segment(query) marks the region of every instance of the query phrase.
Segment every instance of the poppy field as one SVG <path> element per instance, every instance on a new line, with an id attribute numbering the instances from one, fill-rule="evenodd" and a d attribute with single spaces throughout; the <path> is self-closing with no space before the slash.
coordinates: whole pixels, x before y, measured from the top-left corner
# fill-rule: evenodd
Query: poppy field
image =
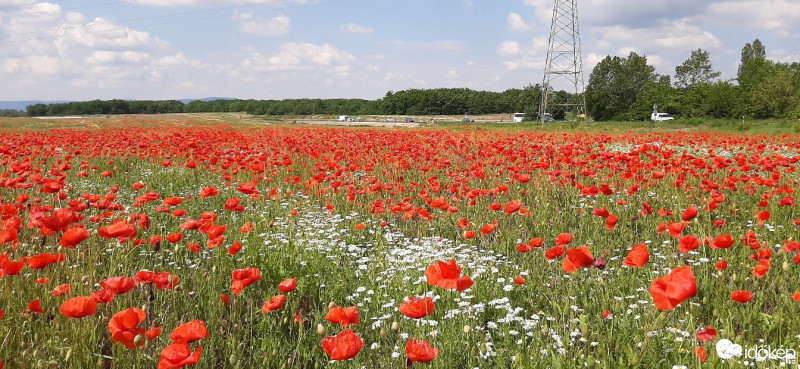
<path id="1" fill-rule="evenodd" d="M 476 127 L 399 129 L 227 124 L 198 118 L 194 120 L 126 121 L 124 128 L 101 119 L 47 130 L 18 129 L 6 121 L 0 128 L 0 368 L 484 368 L 757 367 L 796 366 L 794 354 L 748 358 L 748 348 L 768 345 L 792 353 L 800 345 L 799 214 L 794 214 L 800 136 L 683 132 L 528 132 Z"/>

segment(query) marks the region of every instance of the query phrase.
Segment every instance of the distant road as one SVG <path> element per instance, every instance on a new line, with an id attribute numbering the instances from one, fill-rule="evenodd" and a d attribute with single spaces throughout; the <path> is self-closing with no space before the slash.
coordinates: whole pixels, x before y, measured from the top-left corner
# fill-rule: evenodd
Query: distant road
<path id="1" fill-rule="evenodd" d="M 327 125 L 350 126 L 365 126 L 388 127 L 402 127 L 411 128 L 418 127 L 421 123 L 391 122 L 370 121 L 358 122 L 343 122 L 336 120 L 299 120 L 295 122 L 299 124 L 320 125 Z"/>

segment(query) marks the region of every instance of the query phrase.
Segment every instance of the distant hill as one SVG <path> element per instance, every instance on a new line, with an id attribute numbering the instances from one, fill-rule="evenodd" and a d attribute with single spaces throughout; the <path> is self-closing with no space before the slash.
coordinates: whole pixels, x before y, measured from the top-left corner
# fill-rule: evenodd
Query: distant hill
<path id="1" fill-rule="evenodd" d="M 25 110 L 27 106 L 31 105 L 40 104 L 44 104 L 65 103 L 71 101 L 63 100 L 59 100 L 57 101 L 0 101 L 0 110 L 4 109 L 21 110 Z M 205 102 L 219 100 L 237 100 L 236 98 L 222 97 L 203 97 L 205 98 L 193 99 L 177 99 L 185 104 L 190 102 L 199 100 Z M 133 98 L 127 101 L 135 101 Z"/>
<path id="2" fill-rule="evenodd" d="M 0 101 L 0 109 L 25 110 L 27 106 L 41 103 L 44 104 L 61 103 L 70 102 L 68 101 Z"/>

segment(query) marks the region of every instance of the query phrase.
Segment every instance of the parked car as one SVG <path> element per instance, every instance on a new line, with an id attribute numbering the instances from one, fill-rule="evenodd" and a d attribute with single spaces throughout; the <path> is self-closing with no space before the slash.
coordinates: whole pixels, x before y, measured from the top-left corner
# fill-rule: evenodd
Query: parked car
<path id="1" fill-rule="evenodd" d="M 409 117 L 405 117 L 405 121 L 406 123 L 410 123 L 415 122 L 414 119 L 413 119 Z"/>
<path id="2" fill-rule="evenodd" d="M 475 120 L 467 117 L 464 117 L 462 120 L 462 122 L 468 123 L 471 122 L 475 122 Z"/>

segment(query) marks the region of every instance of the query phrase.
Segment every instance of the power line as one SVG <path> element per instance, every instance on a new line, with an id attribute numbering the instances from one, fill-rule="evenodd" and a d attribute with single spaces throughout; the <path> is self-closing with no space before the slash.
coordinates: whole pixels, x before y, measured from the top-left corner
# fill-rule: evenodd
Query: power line
<path id="1" fill-rule="evenodd" d="M 195 14 L 258 5 L 262 5 L 281 2 L 281 0 L 276 0 L 257 4 L 249 4 L 194 11 L 175 13 L 158 16 L 138 18 L 120 21 L 106 21 L 90 24 L 27 32 L 7 35 L 9 36 L 22 35 L 26 34 L 55 32 L 78 28 L 91 27 L 104 24 L 111 24 L 125 22 L 134 22 L 144 20 L 173 17 L 182 15 Z M 54 39 L 66 37 L 128 29 L 130 25 L 121 25 L 115 27 L 96 30 L 86 30 L 88 31 L 56 35 L 52 35 L 13 40 L 0 41 L 0 45 L 17 43 L 22 42 L 49 39 Z M 225 14 L 199 18 L 193 18 L 170 21 L 137 25 L 140 27 L 147 27 L 165 25 L 229 17 L 231 15 Z M 345 0 L 324 0 L 313 3 L 282 7 L 280 9 L 258 10 L 253 12 L 276 11 L 282 9 L 287 9 L 307 7 L 324 4 L 345 1 Z"/>

